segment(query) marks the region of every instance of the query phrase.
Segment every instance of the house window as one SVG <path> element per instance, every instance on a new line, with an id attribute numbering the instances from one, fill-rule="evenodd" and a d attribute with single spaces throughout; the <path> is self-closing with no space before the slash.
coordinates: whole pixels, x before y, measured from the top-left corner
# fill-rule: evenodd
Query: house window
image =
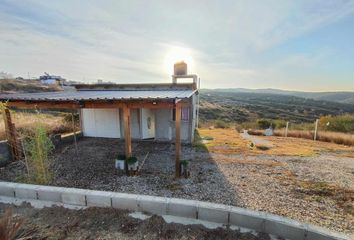
<path id="1" fill-rule="evenodd" d="M 188 107 L 184 108 L 182 108 L 181 111 L 181 120 L 184 121 L 189 121 L 189 118 L 190 112 Z M 175 118 L 176 110 L 177 109 L 173 108 L 172 113 L 172 121 L 175 121 Z"/>

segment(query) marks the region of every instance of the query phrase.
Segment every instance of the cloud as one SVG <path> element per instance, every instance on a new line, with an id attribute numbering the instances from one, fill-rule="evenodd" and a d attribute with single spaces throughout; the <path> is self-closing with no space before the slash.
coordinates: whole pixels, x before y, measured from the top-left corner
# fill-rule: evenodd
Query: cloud
<path id="1" fill-rule="evenodd" d="M 276 58 L 265 55 L 291 39 L 298 38 L 340 20 L 354 13 L 354 1 L 327 0 L 315 1 L 280 1 L 276 0 L 262 1 L 238 1 L 226 0 L 221 3 L 213 1 L 168 1 L 162 0 L 153 2 L 129 1 L 48 1 L 32 0 L 20 1 L 0 1 L 0 61 L 1 71 L 11 72 L 16 75 L 26 76 L 28 71 L 35 76 L 41 74 L 45 71 L 62 75 L 68 79 L 94 81 L 99 78 L 105 80 L 127 82 L 169 81 L 169 74 L 162 68 L 166 52 L 174 45 L 190 48 L 195 60 L 194 71 L 198 72 L 205 81 L 205 86 L 213 87 L 234 85 L 245 87 L 272 83 L 273 76 L 277 85 L 280 73 L 286 75 L 286 69 L 306 67 L 310 68 L 318 66 L 330 53 L 319 54 L 323 49 L 302 53 L 292 53 Z M 269 79 L 265 84 L 264 79 Z"/>

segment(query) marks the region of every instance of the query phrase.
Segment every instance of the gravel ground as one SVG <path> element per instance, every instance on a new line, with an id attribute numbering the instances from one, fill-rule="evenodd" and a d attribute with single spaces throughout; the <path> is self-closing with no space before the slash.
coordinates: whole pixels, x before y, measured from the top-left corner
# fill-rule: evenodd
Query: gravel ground
<path id="1" fill-rule="evenodd" d="M 141 142 L 133 144 L 133 153 L 141 160 L 149 153 L 140 175 L 135 177 L 128 177 L 114 169 L 114 160 L 116 155 L 124 150 L 124 142 L 108 139 L 84 138 L 78 142 L 79 157 L 76 157 L 74 145 L 65 145 L 56 149 L 51 158 L 53 174 L 52 185 L 124 192 L 201 200 L 233 205 L 269 212 L 349 234 L 354 234 L 354 159 L 333 154 L 325 153 L 309 157 L 294 157 L 257 155 L 253 156 L 239 155 L 215 154 L 197 150 L 187 146 L 182 146 L 183 159 L 192 159 L 190 166 L 191 177 L 187 179 L 174 179 L 174 145 L 162 143 Z M 25 171 L 22 163 L 13 163 L 0 170 L 0 179 L 14 181 Z"/>
<path id="2" fill-rule="evenodd" d="M 177 179 L 174 176 L 175 171 L 174 160 L 174 146 L 168 143 L 137 142 L 133 143 L 133 153 L 141 162 L 148 152 L 149 154 L 139 176 L 129 177 L 122 172 L 115 169 L 114 164 L 115 157 L 120 153 L 124 152 L 124 142 L 117 140 L 107 139 L 84 138 L 78 142 L 79 157 L 76 157 L 74 145 L 65 145 L 56 149 L 54 153 L 51 157 L 51 169 L 53 173 L 53 180 L 50 185 L 91 189 L 132 193 L 201 200 L 234 205 L 237 205 L 238 199 L 235 193 L 228 184 L 227 179 L 221 174 L 215 162 L 210 159 L 207 154 L 198 154 L 190 147 L 184 145 L 182 150 L 183 154 L 182 159 L 193 159 L 192 163 L 190 167 L 192 173 L 190 178 L 186 179 L 185 178 Z M 25 173 L 25 169 L 23 163 L 13 163 L 0 171 L 0 179 L 14 181 L 19 176 Z"/>
<path id="3" fill-rule="evenodd" d="M 15 239 L 120 239 L 124 240 L 139 239 L 176 239 L 180 240 L 193 239 L 220 239 L 267 240 L 271 238 L 266 234 L 259 234 L 256 236 L 249 233 L 241 233 L 235 230 L 229 230 L 222 228 L 212 229 L 208 229 L 200 225 L 185 225 L 173 223 L 166 223 L 162 217 L 156 215 L 144 220 L 136 219 L 129 216 L 129 212 L 115 209 L 95 208 L 90 208 L 83 210 L 71 210 L 60 207 L 55 207 L 39 209 L 35 209 L 27 205 L 16 206 L 0 203 L 0 217 L 3 217 L 5 209 L 11 209 L 14 221 L 19 220 L 23 221 Z"/>
<path id="4" fill-rule="evenodd" d="M 233 187 L 238 194 L 243 206 L 251 209 L 268 212 L 279 215 L 325 227 L 335 231 L 343 232 L 349 234 L 354 234 L 354 215 L 353 208 L 354 200 L 353 179 L 353 159 L 345 158 L 340 159 L 331 156 L 311 157 L 312 158 L 274 157 L 254 156 L 250 157 L 256 164 L 244 164 L 242 159 L 245 156 L 229 156 L 225 162 L 218 163 L 219 169 Z M 340 194 L 340 190 L 336 190 L 333 197 L 330 191 L 328 194 L 314 191 L 305 191 L 296 181 L 307 181 L 317 183 L 325 182 L 337 186 L 343 186 L 348 187 L 346 207 L 341 206 L 340 202 L 335 198 L 335 194 Z M 267 165 L 263 165 L 258 161 L 266 161 L 278 162 L 277 166 Z M 241 159 L 237 164 L 234 159 Z M 223 156 L 214 156 L 214 158 L 221 158 Z M 329 166 L 323 163 L 329 161 Z"/>

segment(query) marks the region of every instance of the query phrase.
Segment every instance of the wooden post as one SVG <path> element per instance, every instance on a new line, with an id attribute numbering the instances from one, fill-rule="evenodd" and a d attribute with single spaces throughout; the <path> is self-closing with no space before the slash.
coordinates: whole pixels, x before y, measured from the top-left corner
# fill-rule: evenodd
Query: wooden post
<path id="1" fill-rule="evenodd" d="M 77 139 L 76 135 L 75 122 L 74 115 L 75 114 L 71 113 L 72 125 L 73 130 L 74 142 L 76 154 L 77 159 L 79 156 L 78 150 Z"/>
<path id="2" fill-rule="evenodd" d="M 124 106 L 123 108 L 124 126 L 125 144 L 125 148 L 126 158 L 130 158 L 132 156 L 131 139 L 130 119 L 130 110 L 128 106 Z M 127 174 L 128 172 L 128 166 L 126 162 L 125 167 Z"/>
<path id="3" fill-rule="evenodd" d="M 287 137 L 288 133 L 289 122 L 286 123 L 285 137 Z"/>
<path id="4" fill-rule="evenodd" d="M 180 169 L 180 164 L 181 146 L 181 133 L 180 129 L 181 119 L 181 105 L 180 103 L 176 103 L 175 120 L 175 128 L 176 132 L 175 136 L 176 140 L 175 147 L 176 152 L 175 161 L 175 173 L 177 178 L 180 177 L 181 174 Z"/>
<path id="5" fill-rule="evenodd" d="M 318 123 L 319 121 L 320 120 L 316 119 L 315 126 L 314 139 L 315 142 L 317 138 L 318 127 Z"/>
<path id="6" fill-rule="evenodd" d="M 12 122 L 11 115 L 9 109 L 5 108 L 4 110 L 3 108 L 3 114 L 5 129 L 6 138 L 10 147 L 13 160 L 16 161 L 16 160 L 20 160 L 21 156 L 21 151 L 19 142 L 18 142 L 16 130 L 15 126 Z"/>

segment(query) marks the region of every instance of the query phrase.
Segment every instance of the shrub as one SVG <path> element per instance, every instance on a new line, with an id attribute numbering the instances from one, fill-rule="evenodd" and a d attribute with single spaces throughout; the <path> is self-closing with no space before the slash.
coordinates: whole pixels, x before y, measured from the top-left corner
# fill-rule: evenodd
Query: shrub
<path id="1" fill-rule="evenodd" d="M 216 128 L 228 128 L 229 126 L 229 124 L 222 120 L 216 120 L 214 126 Z"/>
<path id="2" fill-rule="evenodd" d="M 259 119 L 258 121 L 257 119 L 257 124 L 260 129 L 265 129 L 269 128 L 272 124 L 272 121 L 267 119 Z"/>
<path id="3" fill-rule="evenodd" d="M 117 159 L 121 160 L 125 160 L 126 159 L 126 155 L 124 154 L 118 154 L 117 157 Z"/>
<path id="4" fill-rule="evenodd" d="M 10 209 L 6 209 L 4 214 L 0 220 L 0 239 L 4 240 L 19 239 L 17 235 L 18 231 L 23 223 L 23 219 L 16 219 L 13 217 L 12 210 Z"/>
<path id="5" fill-rule="evenodd" d="M 136 157 L 130 157 L 126 160 L 128 165 L 132 165 L 136 163 L 138 161 Z"/>
<path id="6" fill-rule="evenodd" d="M 327 131 L 341 132 L 348 133 L 354 133 L 354 115 L 353 115 L 345 114 L 347 115 L 333 116 L 324 116 L 320 118 L 319 124 L 321 128 Z"/>
<path id="7" fill-rule="evenodd" d="M 188 167 L 190 160 L 182 160 L 180 163 L 182 166 L 187 167 Z"/>
<path id="8" fill-rule="evenodd" d="M 28 142 L 26 145 L 26 148 L 29 154 L 28 169 L 29 181 L 39 184 L 46 184 L 50 181 L 51 177 L 49 171 L 49 165 L 48 156 L 54 148 L 53 144 L 48 136 L 46 131 L 42 124 L 37 123 L 34 133 L 34 137 L 29 137 Z"/>

